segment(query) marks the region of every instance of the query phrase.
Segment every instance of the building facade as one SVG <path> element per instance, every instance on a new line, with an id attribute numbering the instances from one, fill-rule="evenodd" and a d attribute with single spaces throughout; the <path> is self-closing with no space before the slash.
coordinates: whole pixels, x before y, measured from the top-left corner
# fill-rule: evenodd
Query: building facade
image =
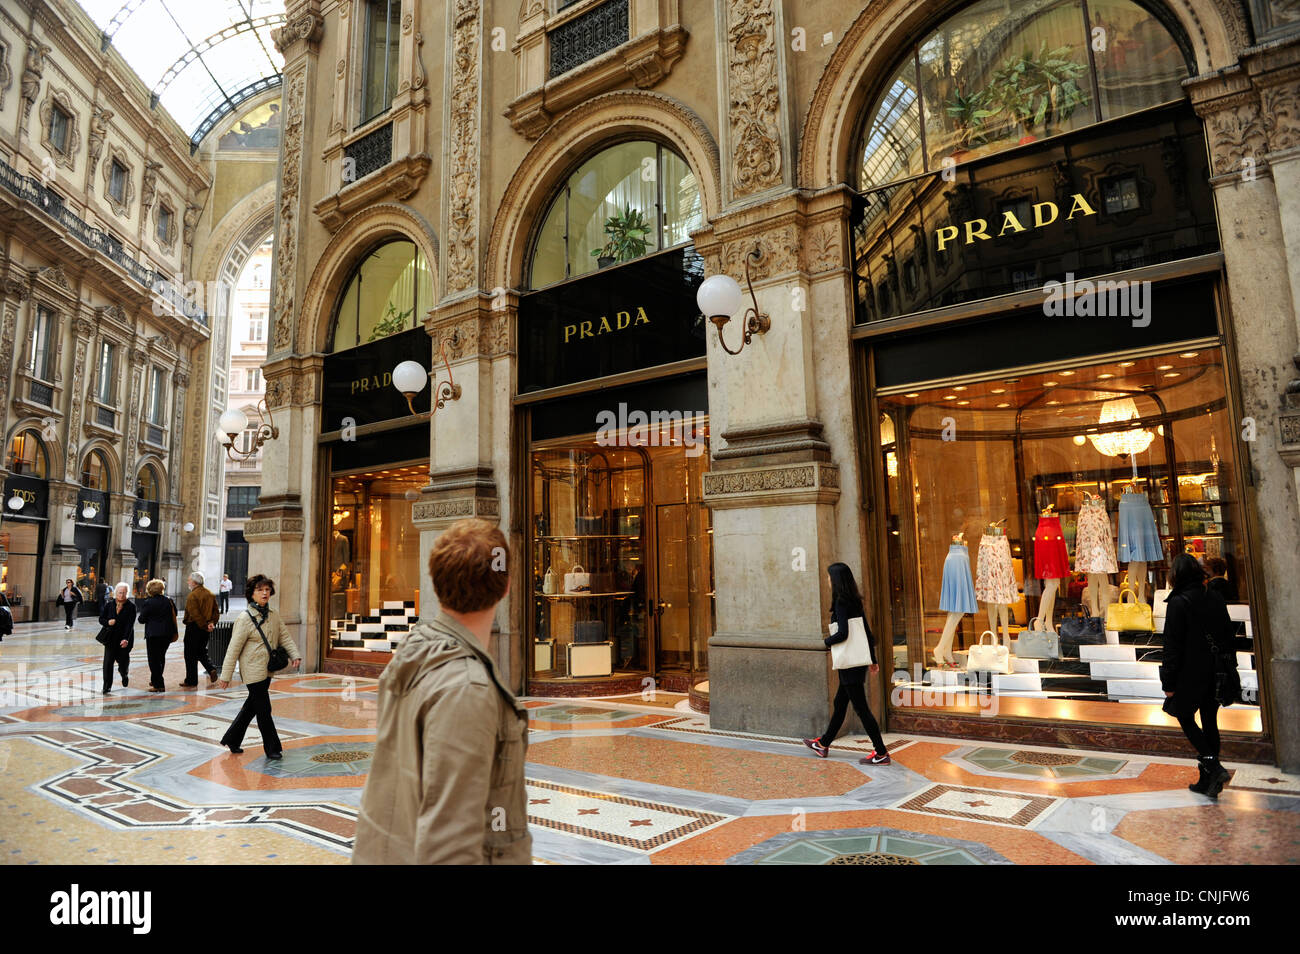
<path id="1" fill-rule="evenodd" d="M 283 611 L 318 670 L 378 673 L 414 619 L 436 609 L 422 559 L 442 529 L 465 515 L 498 521 L 512 542 L 511 589 L 492 649 L 517 690 L 544 695 L 614 695 L 654 688 L 688 693 L 720 729 L 806 736 L 823 727 L 834 679 L 824 645 L 831 562 L 847 562 L 861 585 L 881 667 L 870 694 L 888 729 L 1138 750 L 1177 750 L 1180 730 L 1160 712 L 1155 672 L 1167 562 L 1180 552 L 1228 567 L 1247 702 L 1223 714 L 1230 756 L 1300 765 L 1300 724 L 1279 706 L 1300 681 L 1298 368 L 1297 128 L 1298 23 L 1289 3 L 1125 0 L 827 3 L 556 0 L 290 2 L 278 43 L 286 61 L 266 391 L 280 434 L 265 446 L 261 502 L 245 527 L 252 568 L 276 577 Z M 704 278 L 725 274 L 741 283 L 741 307 L 702 317 L 695 295 Z M 1125 587 L 1154 608 L 1151 632 L 1108 615 Z"/>
<path id="2" fill-rule="evenodd" d="M 198 517 L 183 507 L 186 472 L 182 452 L 192 408 L 201 400 L 190 388 L 191 369 L 210 338 L 203 303 L 188 299 L 178 277 L 187 271 L 194 241 L 193 222 L 212 180 L 190 153 L 188 137 L 165 112 L 151 109 L 149 91 L 115 52 L 101 47 L 101 31 L 74 3 L 7 2 L 0 13 L 0 342 L 0 429 L 5 441 L 1 585 L 19 621 L 53 618 L 55 595 L 69 577 L 81 583 L 89 614 L 108 584 L 126 580 L 138 592 L 154 576 L 179 589 L 186 562 L 182 551 Z"/>

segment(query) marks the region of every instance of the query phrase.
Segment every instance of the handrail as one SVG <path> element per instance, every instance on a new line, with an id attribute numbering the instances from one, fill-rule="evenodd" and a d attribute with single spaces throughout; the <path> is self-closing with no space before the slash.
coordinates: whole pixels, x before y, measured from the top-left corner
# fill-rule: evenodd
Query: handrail
<path id="1" fill-rule="evenodd" d="M 208 328 L 208 317 L 202 308 L 187 299 L 174 283 L 163 274 L 147 267 L 129 256 L 122 243 L 109 233 L 91 225 L 69 209 L 61 196 L 32 177 L 22 175 L 0 158 L 0 185 L 53 219 L 82 244 L 112 261 L 124 270 L 131 278 L 154 294 L 164 299 L 177 311 Z"/>

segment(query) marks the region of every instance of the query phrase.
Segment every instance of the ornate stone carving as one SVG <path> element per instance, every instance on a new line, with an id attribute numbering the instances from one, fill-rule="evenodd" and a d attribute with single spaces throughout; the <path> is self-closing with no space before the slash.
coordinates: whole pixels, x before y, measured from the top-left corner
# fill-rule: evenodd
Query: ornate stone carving
<path id="1" fill-rule="evenodd" d="M 11 57 L 11 46 L 0 33 L 0 111 L 4 105 L 5 94 L 12 84 L 13 73 L 10 65 Z"/>
<path id="2" fill-rule="evenodd" d="M 308 10 L 282 26 L 271 31 L 272 42 L 281 55 L 288 57 L 288 49 L 298 41 L 305 41 L 309 48 L 313 48 L 320 38 L 324 25 L 324 18 L 318 13 Z"/>
<path id="3" fill-rule="evenodd" d="M 183 215 L 183 244 L 187 250 L 192 247 L 196 227 L 202 211 L 202 207 L 191 203 L 187 203 Z"/>
<path id="4" fill-rule="evenodd" d="M 162 168 L 162 163 L 146 159 L 143 177 L 141 195 L 141 212 L 143 216 L 152 209 L 157 193 L 157 185 L 158 173 Z"/>
<path id="5" fill-rule="evenodd" d="M 1300 146 L 1300 85 L 1293 81 L 1284 84 L 1262 88 L 1261 93 L 1262 113 L 1270 151 L 1279 152 Z"/>
<path id="6" fill-rule="evenodd" d="M 476 0 L 462 0 L 457 3 L 453 40 L 451 98 L 448 128 L 448 140 L 450 144 L 448 221 L 445 250 L 446 292 L 451 295 L 476 286 L 478 257 L 479 108 L 480 90 L 480 23 L 479 6 Z"/>
<path id="7" fill-rule="evenodd" d="M 411 82 L 411 88 L 416 91 L 423 89 L 427 82 L 427 78 L 422 61 L 422 51 L 423 39 L 422 32 L 416 31 L 414 35 L 413 64 L 415 71 L 415 75 Z"/>
<path id="8" fill-rule="evenodd" d="M 22 128 L 25 132 L 31 110 L 37 99 L 47 55 L 51 52 L 52 47 L 40 41 L 33 35 L 29 38 L 24 63 L 24 69 L 21 80 L 20 91 L 23 103 Z"/>
<path id="9" fill-rule="evenodd" d="M 25 286 L 7 277 L 4 281 L 4 288 L 7 297 L 0 306 L 0 367 L 7 372 L 13 365 L 17 309 L 18 304 L 22 299 L 10 291 L 12 284 L 17 284 L 25 290 Z M 4 433 L 7 427 L 8 401 L 11 374 L 7 373 L 0 373 L 0 433 Z"/>
<path id="10" fill-rule="evenodd" d="M 755 506 L 776 506 L 809 503 L 833 503 L 839 496 L 839 481 L 838 468 L 833 464 L 821 462 L 780 467 L 707 472 L 703 477 L 704 497 L 707 505 L 717 510 Z"/>
<path id="11" fill-rule="evenodd" d="M 753 194 L 779 184 L 782 177 L 781 140 L 779 126 L 780 93 L 778 84 L 774 11 L 771 0 L 727 0 L 727 29 L 729 40 L 729 110 L 732 162 L 732 194 L 737 198 Z"/>
<path id="12" fill-rule="evenodd" d="M 807 260 L 806 270 L 812 273 L 824 272 L 843 266 L 843 254 L 836 224 L 828 223 L 809 232 L 805 237 L 805 245 Z"/>
<path id="13" fill-rule="evenodd" d="M 107 134 L 108 124 L 115 114 L 112 110 L 103 108 L 96 104 L 92 106 L 92 113 L 89 126 L 88 143 L 89 175 L 93 178 L 102 154 Z"/>
<path id="14" fill-rule="evenodd" d="M 298 196 L 301 170 L 306 67 L 295 72 L 286 85 L 283 99 L 285 110 L 281 189 L 276 235 L 277 262 L 273 293 L 274 351 L 281 352 L 290 348 L 293 332 L 296 274 Z"/>
<path id="15" fill-rule="evenodd" d="M 48 282 L 70 292 L 72 291 L 72 285 L 65 272 L 61 263 L 37 269 L 33 274 L 33 281 L 39 280 Z"/>
<path id="16" fill-rule="evenodd" d="M 6 297 L 14 299 L 20 302 L 26 300 L 30 292 L 29 282 L 12 276 L 6 276 L 0 283 L 0 292 Z M 0 367 L 8 367 L 1 364 Z"/>
<path id="17" fill-rule="evenodd" d="M 749 260 L 749 276 L 756 282 L 795 271 L 799 269 L 800 248 L 793 225 L 782 225 L 758 233 L 731 240 L 722 247 L 722 263 L 724 270 L 744 286 L 746 261 L 749 254 L 757 245 L 762 253 L 758 260 Z"/>
<path id="18" fill-rule="evenodd" d="M 79 480 L 78 435 L 81 430 L 84 400 L 72 400 L 66 434 L 65 479 L 69 481 Z M 71 385 L 72 394 L 80 396 L 86 392 L 83 383 L 85 375 L 89 338 L 93 330 L 88 321 L 79 316 L 74 321 L 77 338 L 74 356 Z"/>
<path id="19" fill-rule="evenodd" d="M 1215 176 L 1240 174 L 1245 167 L 1243 160 L 1248 159 L 1262 165 L 1267 146 L 1264 123 L 1257 104 L 1251 96 L 1240 96 L 1226 108 L 1214 112 L 1206 118 L 1206 127 Z"/>
<path id="20" fill-rule="evenodd" d="M 121 217 L 128 217 L 135 194 L 135 189 L 132 166 L 125 152 L 110 143 L 107 147 L 109 155 L 109 161 L 105 163 L 103 170 L 103 196 L 114 212 Z M 125 170 L 123 191 L 120 202 L 112 193 L 112 170 L 115 162 Z"/>

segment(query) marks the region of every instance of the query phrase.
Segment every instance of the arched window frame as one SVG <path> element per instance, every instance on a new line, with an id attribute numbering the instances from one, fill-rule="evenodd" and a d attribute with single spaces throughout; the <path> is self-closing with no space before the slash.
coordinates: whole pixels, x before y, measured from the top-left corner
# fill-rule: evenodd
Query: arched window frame
<path id="1" fill-rule="evenodd" d="M 6 455 L 6 467 L 12 474 L 33 477 L 37 479 L 47 479 L 49 472 L 49 455 L 44 443 L 38 432 L 30 428 L 25 428 L 16 433 L 11 440 Z M 26 463 L 26 448 L 29 441 L 33 447 L 32 465 L 29 469 Z M 17 450 L 21 441 L 23 446 L 23 457 L 17 456 Z"/>
<path id="2" fill-rule="evenodd" d="M 390 245 L 401 243 L 410 245 L 413 249 L 412 262 L 418 277 L 421 261 L 425 261 L 425 269 L 431 274 L 431 269 L 418 242 L 404 235 L 396 235 L 387 237 L 373 245 L 356 261 L 343 284 L 335 301 L 330 326 L 329 350 L 335 354 L 370 342 L 360 340 L 360 314 L 355 315 L 356 335 L 351 343 L 341 343 L 337 340 L 340 330 L 340 320 L 343 308 L 354 282 L 362 278 L 365 266 L 382 250 Z M 426 302 L 419 297 L 421 284 L 418 280 L 413 283 L 411 325 L 373 339 L 380 340 L 393 334 L 419 327 L 422 310 L 426 311 L 433 306 L 433 291 L 430 287 L 430 300 Z M 358 292 L 357 305 L 359 310 L 361 296 Z"/>
<path id="3" fill-rule="evenodd" d="M 575 177 L 596 158 L 613 149 L 633 143 L 644 143 L 655 147 L 655 174 L 657 186 L 655 203 L 654 228 L 655 243 L 641 258 L 690 245 L 690 239 L 669 245 L 664 244 L 667 229 L 664 212 L 665 202 L 664 190 L 667 178 L 664 174 L 664 157 L 666 153 L 672 155 L 696 177 L 696 222 L 703 223 L 703 199 L 699 190 L 699 173 L 675 148 L 655 138 L 632 136 L 620 139 L 605 141 L 582 157 L 570 168 L 536 220 L 528 248 L 525 285 L 532 290 L 591 274 L 595 269 L 574 273 L 568 250 L 571 224 L 568 203 Z M 565 202 L 565 227 L 563 231 L 565 271 L 564 277 L 539 286 L 533 279 L 536 261 L 543 235 L 542 230 L 558 202 Z M 616 264 L 638 259 L 624 259 Z"/>
<path id="4" fill-rule="evenodd" d="M 92 449 L 85 457 L 82 462 L 80 474 L 81 486 L 85 489 L 107 493 L 111 493 L 111 472 L 107 458 L 100 449 Z M 98 486 L 92 486 L 86 479 L 92 475 L 89 468 L 93 460 L 98 460 L 100 469 L 100 478 Z"/>

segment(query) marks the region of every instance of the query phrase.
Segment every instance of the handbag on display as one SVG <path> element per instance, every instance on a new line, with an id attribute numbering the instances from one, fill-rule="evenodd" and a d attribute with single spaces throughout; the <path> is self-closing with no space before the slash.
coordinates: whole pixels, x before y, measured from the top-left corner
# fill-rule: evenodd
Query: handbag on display
<path id="1" fill-rule="evenodd" d="M 1011 670 L 1010 654 L 1007 646 L 999 644 L 991 630 L 986 630 L 981 634 L 979 642 L 969 647 L 965 671 L 985 671 L 1009 674 Z M 992 641 L 986 644 L 983 639 L 987 636 Z"/>
<path id="2" fill-rule="evenodd" d="M 831 645 L 832 667 L 839 670 L 871 665 L 871 652 L 864 619 L 860 617 L 854 617 L 848 620 L 848 634 L 846 639 Z M 838 624 L 832 621 L 828 628 L 831 636 L 838 632 Z"/>
<path id="3" fill-rule="evenodd" d="M 548 567 L 545 572 L 542 582 L 542 594 L 554 594 L 554 576 L 552 568 Z"/>
<path id="4" fill-rule="evenodd" d="M 600 643 L 605 641 L 605 623 L 601 620 L 577 621 L 574 626 L 574 643 Z"/>
<path id="5" fill-rule="evenodd" d="M 568 594 L 591 592 L 591 574 L 580 564 L 574 564 L 570 571 L 564 574 L 563 582 L 564 592 Z"/>
<path id="6" fill-rule="evenodd" d="M 1075 616 L 1063 618 L 1058 625 L 1059 643 L 1062 651 L 1071 650 L 1077 656 L 1079 645 L 1100 645 L 1106 642 L 1104 620 L 1100 617 L 1092 617 L 1081 613 Z"/>
<path id="7" fill-rule="evenodd" d="M 1046 630 L 1034 628 L 1039 621 L 1036 617 L 1029 622 L 1029 627 L 1019 634 L 1017 642 L 1017 655 L 1026 658 L 1049 659 L 1060 659 L 1060 639 L 1057 634 Z"/>
<path id="8" fill-rule="evenodd" d="M 1118 602 L 1110 604 L 1107 608 L 1105 629 L 1116 631 L 1135 631 L 1154 632 L 1153 608 L 1148 604 L 1138 601 L 1135 591 L 1127 586 L 1122 588 Z M 1131 600 L 1125 602 L 1125 595 L 1131 596 Z"/>

